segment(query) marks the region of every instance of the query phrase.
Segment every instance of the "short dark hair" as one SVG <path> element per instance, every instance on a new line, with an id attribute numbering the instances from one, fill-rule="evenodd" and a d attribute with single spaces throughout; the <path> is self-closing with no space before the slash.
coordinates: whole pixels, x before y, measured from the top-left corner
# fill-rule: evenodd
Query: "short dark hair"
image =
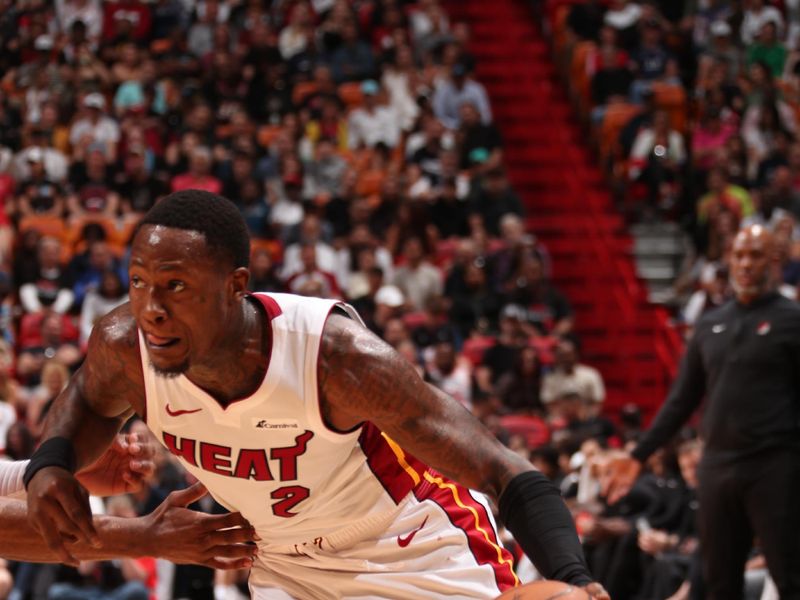
<path id="1" fill-rule="evenodd" d="M 246 224 L 237 206 L 228 199 L 216 194 L 200 190 L 190 189 L 173 193 L 158 201 L 145 215 L 137 227 L 134 237 L 144 225 L 152 225 L 201 232 L 212 254 L 230 263 L 236 268 L 249 266 L 250 250 L 250 239 Z"/>

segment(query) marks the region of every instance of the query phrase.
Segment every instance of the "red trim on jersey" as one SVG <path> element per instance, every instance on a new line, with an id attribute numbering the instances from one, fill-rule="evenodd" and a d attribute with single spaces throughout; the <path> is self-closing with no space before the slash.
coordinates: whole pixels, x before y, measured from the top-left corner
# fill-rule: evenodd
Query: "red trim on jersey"
<path id="1" fill-rule="evenodd" d="M 362 427 L 363 423 L 359 423 L 347 430 L 342 431 L 335 428 L 327 422 L 322 405 L 322 400 L 323 396 L 318 377 L 319 367 L 319 360 L 322 349 L 322 339 L 318 347 L 316 361 L 314 366 L 317 371 L 317 406 L 320 420 L 325 428 L 332 433 L 342 435 L 347 435 L 354 432 Z M 329 317 L 338 306 L 340 309 L 340 314 L 345 314 L 341 312 L 341 304 L 334 304 L 329 311 L 323 326 L 323 331 Z"/>
<path id="2" fill-rule="evenodd" d="M 359 439 L 359 443 L 367 459 L 367 464 L 375 476 L 395 503 L 399 503 L 417 484 L 413 477 L 401 463 L 397 455 L 379 429 L 369 421 L 363 425 Z M 416 471 L 421 478 L 427 467 L 413 456 L 406 454 L 405 459 L 408 466 Z"/>
<path id="3" fill-rule="evenodd" d="M 264 308 L 270 321 L 282 314 L 282 310 L 275 299 L 264 294 L 250 294 L 248 295 L 260 301 Z"/>
<path id="4" fill-rule="evenodd" d="M 468 489 L 432 471 L 433 476 L 441 479 L 445 485 L 440 485 L 427 481 L 415 490 L 415 495 L 419 501 L 429 500 L 440 506 L 454 526 L 464 531 L 470 551 L 479 565 L 488 565 L 492 567 L 498 588 L 501 592 L 517 586 L 519 581 L 513 571 L 513 556 L 502 546 L 495 529 L 484 505 L 476 500 Z M 505 564 L 498 561 L 498 547 L 502 554 Z"/>

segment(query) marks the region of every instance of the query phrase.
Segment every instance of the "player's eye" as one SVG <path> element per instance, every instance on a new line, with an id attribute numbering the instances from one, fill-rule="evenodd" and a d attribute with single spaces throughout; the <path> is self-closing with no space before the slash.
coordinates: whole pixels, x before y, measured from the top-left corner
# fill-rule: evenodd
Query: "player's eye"
<path id="1" fill-rule="evenodd" d="M 130 284 L 132 288 L 137 289 L 143 289 L 145 286 L 144 282 L 140 278 L 136 276 L 132 276 L 130 279 Z"/>
<path id="2" fill-rule="evenodd" d="M 171 280 L 168 285 L 168 286 L 171 291 L 178 292 L 183 291 L 186 287 L 184 282 L 177 280 Z"/>

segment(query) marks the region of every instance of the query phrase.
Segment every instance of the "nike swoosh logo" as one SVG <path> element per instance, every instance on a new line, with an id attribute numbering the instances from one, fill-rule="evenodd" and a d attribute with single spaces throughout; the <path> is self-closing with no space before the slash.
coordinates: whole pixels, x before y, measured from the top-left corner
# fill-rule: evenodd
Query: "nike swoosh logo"
<path id="1" fill-rule="evenodd" d="M 405 536 L 398 536 L 397 541 L 398 545 L 403 548 L 409 545 L 409 544 L 417 533 L 424 527 L 428 519 L 427 515 L 421 525 L 416 529 L 411 532 Z"/>
<path id="2" fill-rule="evenodd" d="M 175 417 L 198 412 L 202 410 L 202 408 L 200 408 L 189 410 L 184 410 L 180 409 L 174 410 L 170 409 L 169 403 L 165 407 L 167 414 L 172 417 Z"/>
<path id="3" fill-rule="evenodd" d="M 726 325 L 722 324 L 717 324 L 712 327 L 712 332 L 715 333 L 720 333 L 726 330 Z"/>

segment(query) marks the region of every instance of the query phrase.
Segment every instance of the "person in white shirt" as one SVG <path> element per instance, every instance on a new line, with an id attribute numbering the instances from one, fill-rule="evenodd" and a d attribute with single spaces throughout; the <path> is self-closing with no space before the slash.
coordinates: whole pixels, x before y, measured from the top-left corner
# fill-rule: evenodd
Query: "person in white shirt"
<path id="1" fill-rule="evenodd" d="M 349 117 L 349 148 L 356 149 L 363 146 L 371 148 L 381 143 L 389 148 L 394 148 L 399 143 L 401 133 L 400 120 L 395 109 L 382 101 L 380 97 L 381 89 L 379 84 L 373 80 L 365 80 L 361 87 L 364 98 L 363 106 L 352 111 Z"/>
<path id="2" fill-rule="evenodd" d="M 70 143 L 77 151 L 76 156 L 80 156 L 93 144 L 102 144 L 105 149 L 105 155 L 111 163 L 115 162 L 117 155 L 117 146 L 120 139 L 120 128 L 116 121 L 105 114 L 106 106 L 106 99 L 101 93 L 94 92 L 85 96 L 82 103 L 85 110 L 84 116 L 76 121 L 71 128 L 69 137 Z"/>
<path id="3" fill-rule="evenodd" d="M 552 371 L 546 374 L 543 379 L 541 398 L 545 405 L 563 396 L 565 389 L 577 393 L 585 401 L 591 403 L 596 407 L 602 404 L 605 399 L 605 389 L 601 375 L 595 368 L 578 363 L 578 354 L 575 342 L 567 338 L 562 338 L 558 343 L 555 350 L 555 365 Z"/>

